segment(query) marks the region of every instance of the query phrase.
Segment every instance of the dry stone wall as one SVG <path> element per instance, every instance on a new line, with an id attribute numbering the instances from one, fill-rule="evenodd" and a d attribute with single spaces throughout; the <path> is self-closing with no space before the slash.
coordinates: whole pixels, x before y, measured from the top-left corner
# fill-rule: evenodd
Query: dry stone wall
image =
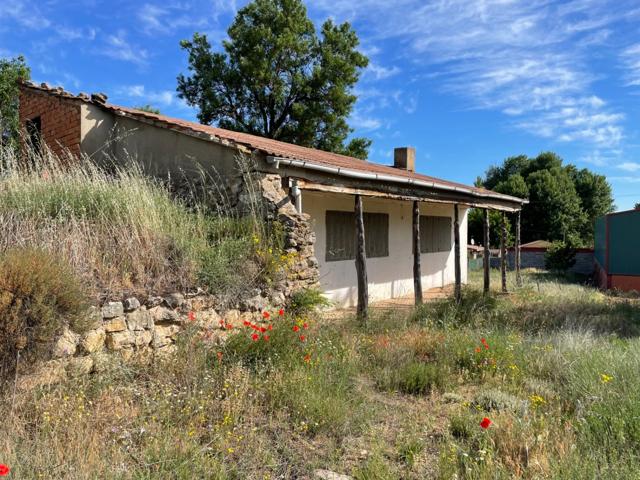
<path id="1" fill-rule="evenodd" d="M 129 298 L 122 301 L 104 303 L 103 307 L 92 307 L 89 311 L 90 329 L 81 335 L 66 328 L 51 346 L 50 359 L 33 366 L 23 366 L 19 372 L 18 385 L 20 389 L 27 389 L 101 371 L 116 358 L 124 360 L 151 360 L 156 357 L 173 353 L 176 349 L 176 337 L 188 327 L 194 328 L 204 340 L 214 343 L 223 343 L 229 334 L 238 329 L 247 321 L 257 324 L 263 323 L 262 310 L 255 308 L 243 311 L 236 309 L 221 311 L 217 310 L 215 297 L 204 293 L 185 295 L 177 293 L 162 297 L 149 297 L 144 303 L 135 298 Z"/>

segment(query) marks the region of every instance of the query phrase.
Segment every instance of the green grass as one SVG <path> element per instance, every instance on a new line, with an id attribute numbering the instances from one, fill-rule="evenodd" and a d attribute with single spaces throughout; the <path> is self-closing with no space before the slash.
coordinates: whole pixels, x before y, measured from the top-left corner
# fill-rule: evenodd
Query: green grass
<path id="1" fill-rule="evenodd" d="M 366 326 L 351 317 L 328 320 L 311 313 L 274 318 L 269 340 L 253 340 L 248 326 L 222 346 L 202 341 L 196 331 L 183 335 L 177 357 L 147 365 L 115 365 L 105 373 L 17 396 L 12 407 L 10 394 L 5 395 L 0 410 L 5 420 L 5 434 L 0 440 L 0 460 L 12 466 L 17 478 L 51 477 L 52 464 L 58 478 L 303 478 L 321 467 L 362 479 L 616 478 L 637 479 L 640 445 L 640 341 L 637 335 L 639 299 L 614 297 L 562 278 L 533 272 L 525 274 L 525 285 L 506 296 L 481 297 L 479 280 L 473 277 L 460 306 L 449 300 L 429 304 L 413 312 L 375 312 Z M 479 426 L 484 416 L 493 422 L 486 431 Z"/>

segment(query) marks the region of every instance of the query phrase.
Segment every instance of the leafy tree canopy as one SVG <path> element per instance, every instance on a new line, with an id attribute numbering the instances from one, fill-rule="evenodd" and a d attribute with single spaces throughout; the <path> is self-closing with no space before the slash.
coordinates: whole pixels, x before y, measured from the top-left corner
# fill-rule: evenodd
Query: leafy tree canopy
<path id="1" fill-rule="evenodd" d="M 362 137 L 345 142 L 352 130 L 346 121 L 357 99 L 351 90 L 358 80 L 362 69 L 368 65 L 368 59 L 357 50 L 360 41 L 348 22 L 337 26 L 329 19 L 322 25 L 320 37 L 308 15 L 302 0 L 255 0 L 239 11 L 228 31 L 229 39 L 223 42 L 223 52 L 214 52 L 205 34 L 195 33 L 192 39 L 181 41 L 182 48 L 188 52 L 189 76 L 179 75 L 177 89 L 180 97 L 199 109 L 198 118 L 204 124 L 216 124 L 221 127 L 329 151 L 366 158 L 371 141 Z"/>
<path id="2" fill-rule="evenodd" d="M 611 187 L 604 176 L 596 174 L 586 169 L 579 169 L 573 165 L 564 165 L 561 157 L 552 152 L 544 152 L 532 159 L 524 155 L 506 158 L 501 165 L 489 167 L 484 178 L 479 178 L 475 184 L 502 193 L 529 199 L 529 204 L 524 206 L 522 212 L 522 243 L 540 239 L 552 241 L 559 240 L 578 245 L 591 245 L 593 241 L 593 233 L 595 218 L 613 211 L 614 206 Z M 482 215 L 475 214 L 470 216 L 469 233 L 477 240 L 482 238 Z M 499 234 L 495 224 L 491 230 L 491 241 L 494 246 L 499 240 Z"/>
<path id="3" fill-rule="evenodd" d="M 26 65 L 24 57 L 20 56 L 10 59 L 4 59 L 0 58 L 0 143 L 7 144 L 17 145 L 19 130 L 19 93 L 18 82 L 21 80 L 28 80 L 30 77 L 30 68 Z"/>

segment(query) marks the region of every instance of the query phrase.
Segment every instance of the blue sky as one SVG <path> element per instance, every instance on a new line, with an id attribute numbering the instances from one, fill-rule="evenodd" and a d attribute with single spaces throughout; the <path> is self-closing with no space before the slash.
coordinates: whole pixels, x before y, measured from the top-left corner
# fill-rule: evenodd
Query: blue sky
<path id="1" fill-rule="evenodd" d="M 359 99 L 350 121 L 357 134 L 374 139 L 370 160 L 390 164 L 393 147 L 409 145 L 417 148 L 418 169 L 424 173 L 469 184 L 489 167 L 508 156 L 554 150 L 567 161 L 605 174 L 612 183 L 618 209 L 631 208 L 640 198 L 640 3 L 636 0 L 432 0 L 315 0 L 307 2 L 310 16 L 319 25 L 329 16 L 338 22 L 351 21 L 371 62 L 356 89 Z M 175 96 L 176 76 L 186 70 L 186 56 L 178 43 L 196 31 L 206 33 L 215 46 L 219 46 L 235 13 L 246 1 L 222 0 L 107 1 L 91 0 L 0 0 L 0 56 L 26 55 L 34 80 L 62 86 L 74 92 L 106 92 L 111 102 L 134 106 L 149 103 L 169 115 L 195 120 L 195 112 Z"/>

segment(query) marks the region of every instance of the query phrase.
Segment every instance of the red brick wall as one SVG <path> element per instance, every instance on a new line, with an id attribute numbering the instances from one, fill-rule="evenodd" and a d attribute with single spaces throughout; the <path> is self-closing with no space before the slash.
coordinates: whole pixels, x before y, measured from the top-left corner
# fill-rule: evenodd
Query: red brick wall
<path id="1" fill-rule="evenodd" d="M 57 154 L 64 154 L 67 150 L 76 155 L 80 155 L 81 126 L 81 120 L 80 105 L 73 100 L 61 98 L 43 92 L 39 92 L 22 87 L 20 94 L 20 120 L 22 127 L 26 125 L 27 120 L 37 117 L 41 117 L 42 138 L 51 150 Z"/>

